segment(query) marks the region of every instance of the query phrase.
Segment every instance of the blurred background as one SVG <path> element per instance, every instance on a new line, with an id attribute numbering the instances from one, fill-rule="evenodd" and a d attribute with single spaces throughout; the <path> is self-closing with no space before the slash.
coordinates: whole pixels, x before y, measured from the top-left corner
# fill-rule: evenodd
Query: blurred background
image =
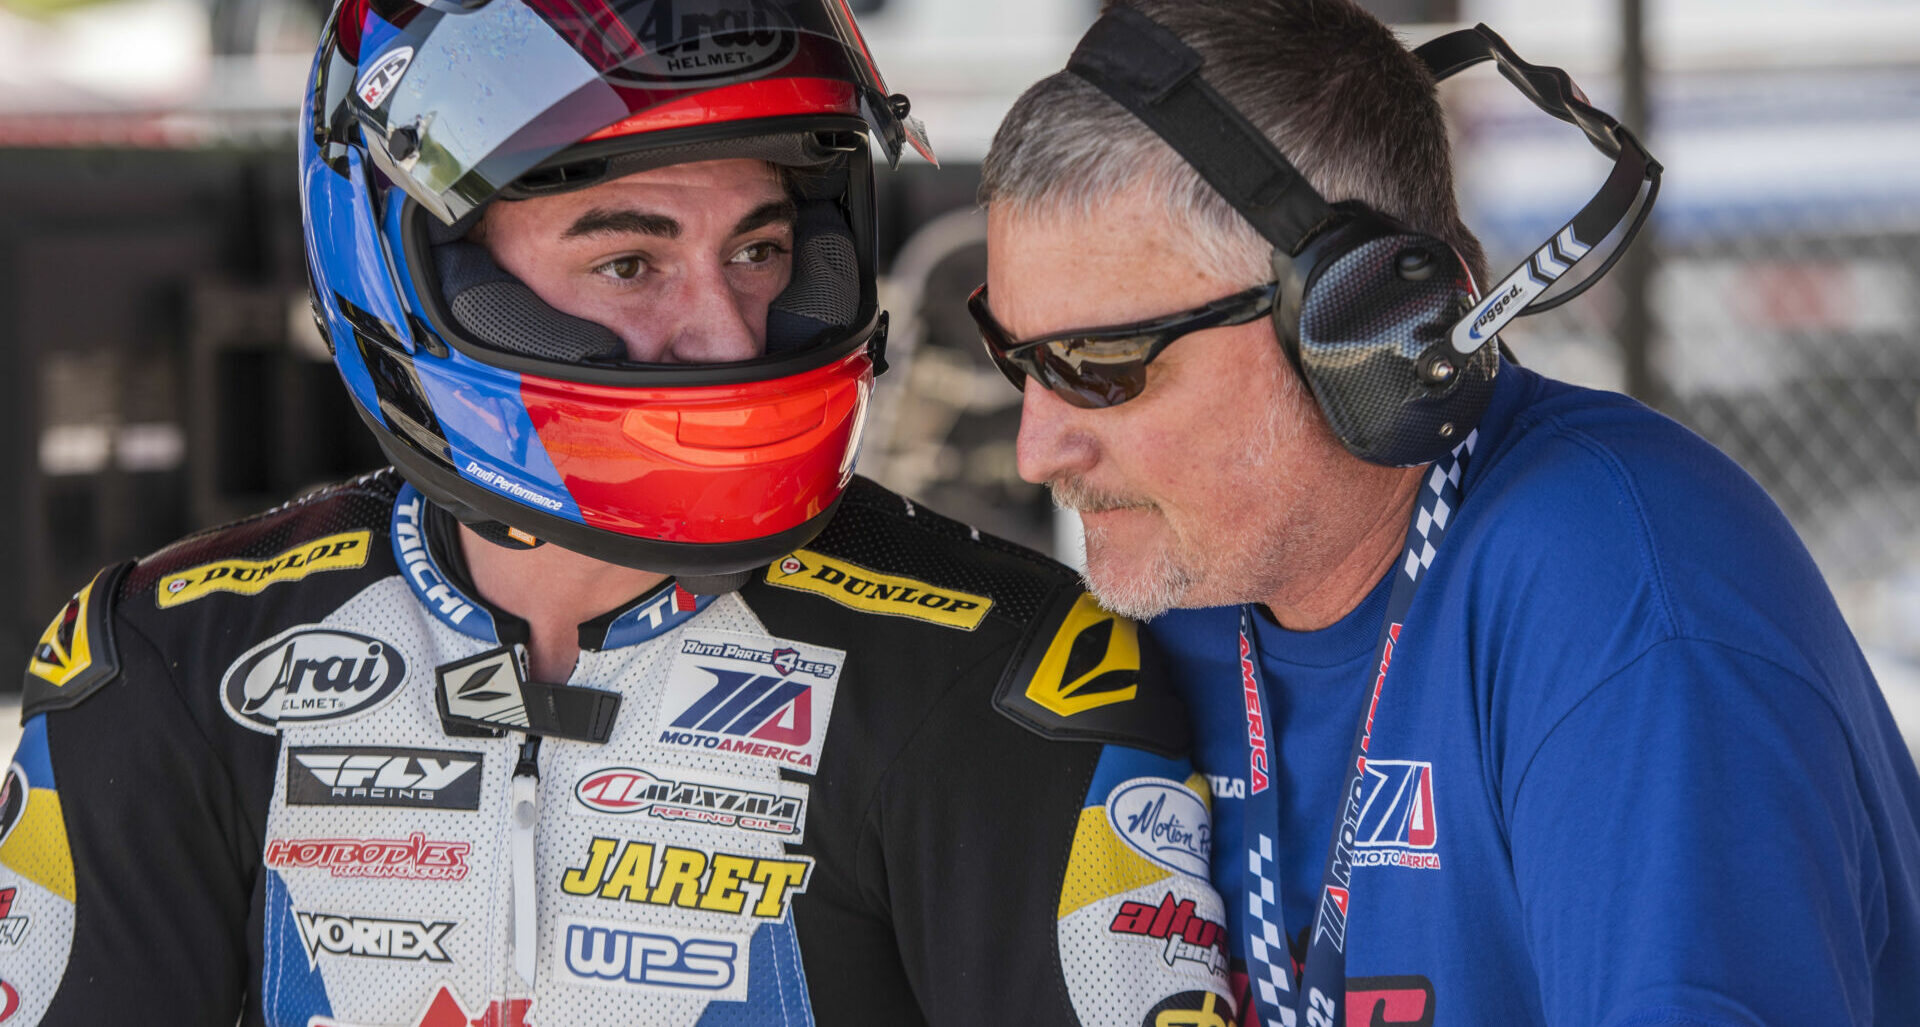
<path id="1" fill-rule="evenodd" d="M 19 667 L 50 616 L 100 566 L 381 462 L 347 404 L 306 311 L 293 152 L 294 114 L 325 5 L 321 0 L 0 0 L 0 416 L 11 444 L 0 448 L 0 539 L 0 651 Z M 1886 0 L 1361 0 L 1415 43 L 1477 20 L 1491 24 L 1529 61 L 1564 66 L 1597 102 L 1635 128 L 1668 169 L 1659 204 L 1636 252 L 1587 296 L 1505 333 L 1522 362 L 1558 378 L 1631 392 L 1686 424 L 1738 459 L 1785 509 L 1821 564 L 1911 741 L 1920 741 L 1920 3 Z M 984 273 L 984 220 L 973 204 L 979 162 L 1001 114 L 1025 85 L 1060 68 L 1098 0 L 850 0 L 892 89 L 909 94 L 944 163 L 881 174 L 883 303 L 894 312 L 893 372 L 880 382 L 860 470 L 974 525 L 1074 559 L 1073 525 L 1058 523 L 1042 489 L 1019 482 L 1013 460 L 1018 396 L 985 361 L 962 302 Z M 1608 165 L 1572 128 L 1539 113 L 1489 69 L 1446 85 L 1467 217 L 1503 270 L 1555 231 L 1603 179 Z M 0 674 L 0 702 L 18 681 Z"/>

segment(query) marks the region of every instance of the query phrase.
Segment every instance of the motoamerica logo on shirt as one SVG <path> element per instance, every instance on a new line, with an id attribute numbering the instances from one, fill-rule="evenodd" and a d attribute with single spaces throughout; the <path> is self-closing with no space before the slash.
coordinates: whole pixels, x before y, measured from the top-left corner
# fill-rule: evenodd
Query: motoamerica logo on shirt
<path id="1" fill-rule="evenodd" d="M 1431 762 L 1368 759 L 1360 819 L 1354 838 L 1354 866 L 1387 866 L 1417 869 L 1441 869 L 1441 856 L 1432 850 L 1437 846 L 1437 826 L 1434 801 L 1433 770 Z"/>

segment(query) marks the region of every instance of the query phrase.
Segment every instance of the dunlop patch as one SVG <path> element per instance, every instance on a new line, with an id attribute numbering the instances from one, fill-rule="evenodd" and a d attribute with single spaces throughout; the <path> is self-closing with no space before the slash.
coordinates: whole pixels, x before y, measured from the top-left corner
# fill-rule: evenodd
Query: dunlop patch
<path id="1" fill-rule="evenodd" d="M 767 584 L 817 594 L 848 608 L 884 615 L 906 617 L 967 631 L 974 631 L 994 604 L 989 597 L 940 588 L 914 578 L 883 574 L 803 548 L 767 568 Z"/>
<path id="2" fill-rule="evenodd" d="M 156 604 L 163 609 L 190 602 L 216 592 L 255 595 L 276 583 L 301 580 L 313 573 L 365 567 L 370 549 L 370 530 L 360 530 L 327 536 L 304 543 L 264 560 L 228 559 L 201 565 L 164 577 L 156 591 Z"/>

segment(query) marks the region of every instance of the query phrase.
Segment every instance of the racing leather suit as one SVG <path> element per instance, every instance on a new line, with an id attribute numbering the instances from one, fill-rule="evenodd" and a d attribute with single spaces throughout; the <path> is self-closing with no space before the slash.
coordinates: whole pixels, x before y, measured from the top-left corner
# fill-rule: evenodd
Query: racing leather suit
<path id="1" fill-rule="evenodd" d="M 24 739 L 0 801 L 0 988 L 15 1023 L 471 1027 L 595 1024 L 1153 1024 L 1175 1010 L 1185 1023 L 1228 1021 L 1222 907 L 1207 883 L 1208 791 L 1186 761 L 1186 715 L 1129 623 L 1097 608 L 1065 569 L 856 480 L 826 533 L 725 596 L 695 597 L 670 584 L 580 627 L 581 654 L 566 688 L 523 682 L 525 625 L 473 593 L 451 519 L 386 470 L 101 572 L 47 629 L 28 672 Z M 605 742 L 515 728 L 584 702 Z"/>

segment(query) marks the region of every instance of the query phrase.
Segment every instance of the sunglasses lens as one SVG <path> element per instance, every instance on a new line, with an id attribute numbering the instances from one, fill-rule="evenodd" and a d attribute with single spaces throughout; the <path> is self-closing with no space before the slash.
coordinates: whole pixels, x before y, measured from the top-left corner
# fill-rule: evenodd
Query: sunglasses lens
<path id="1" fill-rule="evenodd" d="M 1065 338 L 1037 344 L 1016 344 L 987 312 L 984 285 L 969 298 L 969 310 L 979 327 L 985 347 L 994 364 L 1014 387 L 1023 391 L 1028 378 L 1036 381 L 1071 405 L 1097 410 L 1135 398 L 1144 389 L 1147 363 L 1155 341 L 1154 335 L 1125 336 L 1118 338 Z"/>
<path id="2" fill-rule="evenodd" d="M 1067 339 L 1039 346 L 1030 351 L 1038 364 L 1036 378 L 1067 402 L 1078 407 L 1094 409 L 1116 405 L 1138 396 L 1145 386 L 1147 353 L 1152 340 L 1149 336 L 1115 340 Z"/>

